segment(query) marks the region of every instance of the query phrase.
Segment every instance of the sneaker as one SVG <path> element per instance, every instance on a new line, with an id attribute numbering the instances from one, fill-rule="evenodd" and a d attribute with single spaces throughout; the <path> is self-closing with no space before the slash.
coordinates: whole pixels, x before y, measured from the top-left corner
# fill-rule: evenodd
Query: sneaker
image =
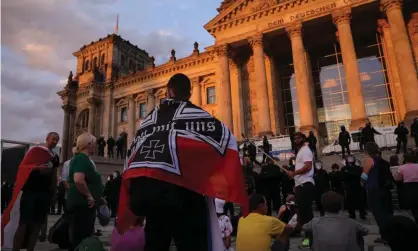
<path id="1" fill-rule="evenodd" d="M 310 242 L 308 238 L 305 238 L 299 246 L 300 249 L 310 248 Z"/>

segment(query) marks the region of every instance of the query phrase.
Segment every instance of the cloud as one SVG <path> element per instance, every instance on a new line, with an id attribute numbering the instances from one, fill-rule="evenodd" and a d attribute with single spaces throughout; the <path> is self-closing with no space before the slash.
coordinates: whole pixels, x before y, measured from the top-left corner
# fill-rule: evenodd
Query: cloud
<path id="1" fill-rule="evenodd" d="M 76 59 L 72 56 L 72 52 L 79 50 L 82 46 L 113 32 L 117 13 L 123 13 L 119 26 L 122 37 L 146 50 L 155 57 L 157 64 L 166 62 L 170 56 L 170 49 L 175 48 L 178 59 L 191 54 L 193 49 L 193 43 L 196 39 L 201 45 L 201 50 L 212 41 L 201 26 L 213 16 L 213 12 L 196 12 L 209 9 L 214 12 L 219 3 L 205 2 L 197 4 L 192 0 L 164 0 L 151 2 L 147 0 L 14 0 L 1 2 L 2 57 L 1 96 L 1 137 L 15 140 L 30 141 L 43 141 L 47 132 L 54 131 L 61 133 L 63 117 L 60 98 L 55 94 L 65 86 L 68 72 L 76 68 Z M 195 24 L 189 20 L 202 19 Z M 155 3 L 162 3 L 163 8 Z M 207 17 L 203 13 L 210 13 Z"/>
<path id="2" fill-rule="evenodd" d="M 361 72 L 363 73 L 360 73 L 360 77 L 361 81 L 367 81 L 371 80 L 372 77 L 371 77 L 369 73 L 365 72 Z"/>
<path id="3" fill-rule="evenodd" d="M 338 86 L 337 85 L 337 83 L 335 79 L 333 78 L 329 79 L 328 78 L 322 86 L 322 88 L 327 89 L 325 88 L 330 88 Z"/>

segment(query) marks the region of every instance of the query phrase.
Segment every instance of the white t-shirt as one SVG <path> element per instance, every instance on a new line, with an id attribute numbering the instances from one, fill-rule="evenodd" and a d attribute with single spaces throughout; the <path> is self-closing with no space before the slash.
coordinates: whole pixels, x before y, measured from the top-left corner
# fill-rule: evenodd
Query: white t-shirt
<path id="1" fill-rule="evenodd" d="M 68 181 L 69 175 L 69 170 L 71 159 L 70 159 L 65 162 L 64 163 L 62 169 L 61 176 L 61 180 L 64 181 Z"/>
<path id="2" fill-rule="evenodd" d="M 313 156 L 312 152 L 308 146 L 304 145 L 299 151 L 296 157 L 295 169 L 296 171 L 303 168 L 305 166 L 305 162 L 309 161 L 313 162 Z M 295 186 L 298 186 L 304 183 L 309 182 L 313 183 L 314 184 L 313 174 L 314 176 L 314 167 L 312 167 L 310 171 L 304 174 L 300 175 L 296 175 L 294 178 L 295 182 Z"/>

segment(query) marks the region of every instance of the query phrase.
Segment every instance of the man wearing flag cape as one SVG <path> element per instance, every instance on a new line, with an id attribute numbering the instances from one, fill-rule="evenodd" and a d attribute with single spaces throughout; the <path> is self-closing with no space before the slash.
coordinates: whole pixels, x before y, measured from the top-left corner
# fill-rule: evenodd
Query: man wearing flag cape
<path id="1" fill-rule="evenodd" d="M 39 234 L 41 226 L 45 223 L 50 207 L 51 201 L 57 185 L 57 168 L 59 164 L 59 156 L 51 150 L 56 147 L 59 140 L 59 134 L 52 132 L 47 135 L 45 146 L 36 146 L 31 148 L 26 154 L 19 166 L 15 184 L 11 201 L 4 213 L 2 217 L 2 232 L 1 234 L 2 248 L 13 248 L 13 251 L 21 249 L 23 244 L 27 244 L 27 250 L 33 251 L 35 247 Z"/>
<path id="2" fill-rule="evenodd" d="M 214 197 L 241 204 L 244 216 L 248 211 L 248 200 L 244 186 L 244 181 L 236 139 L 224 124 L 205 111 L 189 102 L 191 94 L 191 86 L 189 78 L 183 74 L 177 74 L 172 76 L 167 85 L 167 99 L 144 119 L 129 150 L 124 171 L 118 213 L 117 229 L 122 233 L 127 230 L 138 216 L 146 216 L 146 250 L 159 251 L 168 250 L 173 239 L 179 251 L 188 250 L 216 251 L 224 249 L 214 206 Z"/>

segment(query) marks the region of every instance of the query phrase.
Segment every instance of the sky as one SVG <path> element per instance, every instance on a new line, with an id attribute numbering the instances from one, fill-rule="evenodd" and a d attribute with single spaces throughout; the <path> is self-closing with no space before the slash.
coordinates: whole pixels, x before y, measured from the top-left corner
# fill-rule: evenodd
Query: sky
<path id="1" fill-rule="evenodd" d="M 1 138 L 29 142 L 43 142 L 47 133 L 51 131 L 62 133 L 63 116 L 62 101 L 56 93 L 64 88 L 69 71 L 76 71 L 76 59 L 72 54 L 82 46 L 114 32 L 117 14 L 119 14 L 119 34 L 125 39 L 145 50 L 156 58 L 157 65 L 169 60 L 171 48 L 175 48 L 177 59 L 188 55 L 193 51 L 193 42 L 198 41 L 200 50 L 212 44 L 214 40 L 203 26 L 218 14 L 216 10 L 222 0 L 7 0 L 1 2 L 1 110 Z"/>

